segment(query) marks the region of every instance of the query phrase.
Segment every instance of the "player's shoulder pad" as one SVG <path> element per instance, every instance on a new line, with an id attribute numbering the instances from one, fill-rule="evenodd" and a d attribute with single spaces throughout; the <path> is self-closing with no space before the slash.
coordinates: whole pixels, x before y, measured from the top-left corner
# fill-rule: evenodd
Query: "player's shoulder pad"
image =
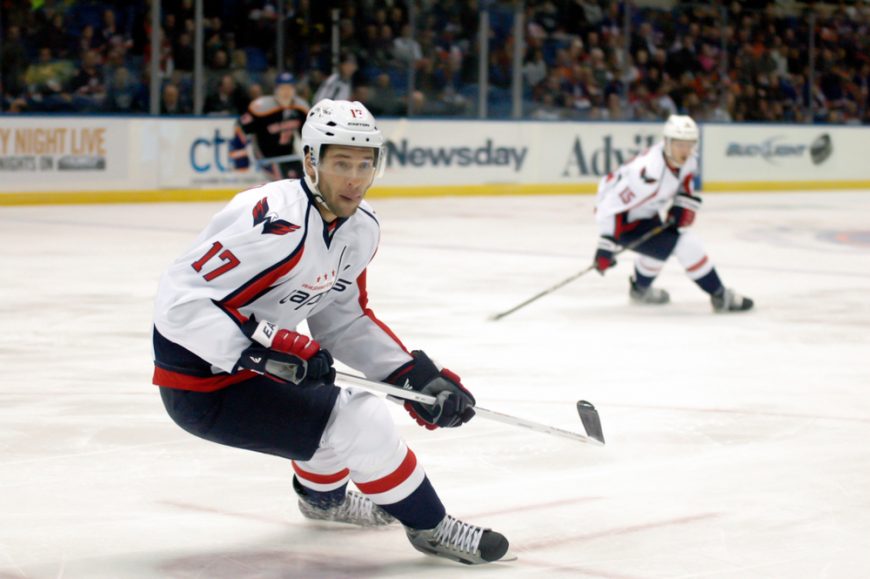
<path id="1" fill-rule="evenodd" d="M 276 110 L 281 108 L 278 103 L 272 95 L 267 95 L 256 98 L 249 106 L 248 112 L 256 116 L 264 116 Z"/>

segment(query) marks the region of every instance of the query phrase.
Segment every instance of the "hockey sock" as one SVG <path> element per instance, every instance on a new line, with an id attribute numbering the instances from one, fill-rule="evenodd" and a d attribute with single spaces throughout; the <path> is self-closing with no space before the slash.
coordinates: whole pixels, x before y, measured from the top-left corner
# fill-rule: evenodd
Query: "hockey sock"
<path id="1" fill-rule="evenodd" d="M 714 267 L 710 272 L 694 281 L 703 290 L 710 295 L 714 295 L 724 287 Z"/>
<path id="2" fill-rule="evenodd" d="M 431 529 L 437 526 L 446 515 L 446 510 L 427 477 L 425 477 L 419 486 L 407 497 L 395 503 L 378 505 L 384 510 L 406 526 L 415 529 Z"/>
<path id="3" fill-rule="evenodd" d="M 656 277 L 652 277 L 641 274 L 635 266 L 634 278 L 634 282 L 636 287 L 640 289 L 645 289 L 651 286 Z"/>
<path id="4" fill-rule="evenodd" d="M 301 498 L 314 507 L 326 510 L 340 504 L 345 500 L 347 483 L 336 489 L 328 491 L 316 491 L 305 487 L 299 482 L 298 478 L 294 475 L 293 480 L 293 487 L 295 491 Z"/>

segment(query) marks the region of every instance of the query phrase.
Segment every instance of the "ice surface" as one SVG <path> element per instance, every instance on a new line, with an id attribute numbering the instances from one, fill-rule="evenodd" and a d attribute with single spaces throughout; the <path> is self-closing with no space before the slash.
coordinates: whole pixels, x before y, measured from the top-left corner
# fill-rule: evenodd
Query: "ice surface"
<path id="1" fill-rule="evenodd" d="M 478 419 L 458 430 L 424 431 L 391 404 L 400 431 L 418 455 L 452 515 L 499 530 L 509 538 L 519 561 L 472 569 L 423 556 L 411 548 L 400 528 L 365 530 L 311 524 L 297 512 L 288 461 L 216 445 L 191 437 L 168 419 L 152 384 L 149 334 L 153 295 L 161 269 L 186 248 L 220 204 L 0 207 L 0 578 L 193 578 L 543 576 L 626 578 L 675 577 L 864 578 L 870 573 L 870 192 L 807 193 L 709 194 L 695 227 L 726 284 L 756 300 L 757 311 L 739 315 L 713 315 L 707 299 L 671 260 L 657 283 L 671 292 L 671 305 L 642 308 L 628 304 L 629 257 L 603 277 L 593 273 L 495 323 L 488 319 L 589 265 L 596 241 L 589 196 L 556 196 L 372 200 L 383 226 L 381 248 L 368 274 L 371 306 L 410 347 L 422 348 L 461 375 L 482 406 L 571 429 L 580 429 L 575 400 L 590 399 L 599 410 L 608 444 L 598 448 Z"/>

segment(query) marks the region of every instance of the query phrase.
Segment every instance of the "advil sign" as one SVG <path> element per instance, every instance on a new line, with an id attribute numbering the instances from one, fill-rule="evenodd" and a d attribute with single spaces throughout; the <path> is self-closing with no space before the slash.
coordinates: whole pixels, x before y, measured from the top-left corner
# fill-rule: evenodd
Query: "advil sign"
<path id="1" fill-rule="evenodd" d="M 655 143 L 658 135 L 642 134 L 638 133 L 633 136 L 634 146 L 623 148 L 616 148 L 613 144 L 613 135 L 604 135 L 603 140 L 603 145 L 587 155 L 581 137 L 576 137 L 562 172 L 563 177 L 596 175 L 601 176 L 609 173 Z"/>

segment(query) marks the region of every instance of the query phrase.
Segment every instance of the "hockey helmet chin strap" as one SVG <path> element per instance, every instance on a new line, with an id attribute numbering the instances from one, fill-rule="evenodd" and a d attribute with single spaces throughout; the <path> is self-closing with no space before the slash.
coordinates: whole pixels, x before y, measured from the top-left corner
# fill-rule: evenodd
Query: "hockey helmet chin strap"
<path id="1" fill-rule="evenodd" d="M 305 153 L 310 156 L 312 166 L 314 170 L 314 179 L 311 178 L 305 167 L 303 167 L 303 175 L 305 182 L 312 193 L 313 197 L 322 208 L 334 214 L 319 189 L 319 159 L 317 158 L 319 155 L 319 150 L 316 156 L 311 147 L 307 147 Z"/>

